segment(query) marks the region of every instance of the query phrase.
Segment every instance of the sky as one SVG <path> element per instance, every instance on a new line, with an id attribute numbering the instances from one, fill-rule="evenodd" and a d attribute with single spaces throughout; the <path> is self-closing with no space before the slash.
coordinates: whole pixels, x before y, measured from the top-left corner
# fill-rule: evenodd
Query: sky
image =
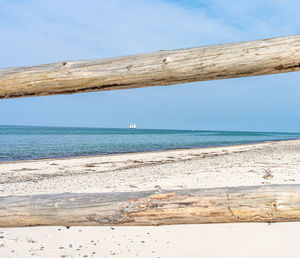
<path id="1" fill-rule="evenodd" d="M 183 48 L 276 37 L 300 33 L 300 21 L 299 16 L 300 0 L 278 0 L 268 1 L 262 0 L 242 1 L 204 0 L 110 0 L 88 0 L 84 1 L 74 0 L 43 0 L 0 0 L 0 68 L 42 64 L 70 60 L 84 60 L 135 54 L 171 49 Z M 0 125 L 11 125 L 69 126 L 123 128 L 135 122 L 138 128 L 192 129 L 207 130 L 278 131 L 300 132 L 300 72 L 289 73 L 264 76 L 201 82 L 159 87 L 41 97 L 34 97 L 0 100 Z"/>

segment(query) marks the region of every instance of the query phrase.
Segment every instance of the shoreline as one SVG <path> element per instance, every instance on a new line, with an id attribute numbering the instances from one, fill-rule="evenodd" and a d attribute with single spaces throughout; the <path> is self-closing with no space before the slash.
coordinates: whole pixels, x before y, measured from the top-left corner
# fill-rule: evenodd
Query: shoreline
<path id="1" fill-rule="evenodd" d="M 125 192 L 162 189 L 167 190 L 178 189 L 251 185 L 300 183 L 300 177 L 300 140 L 290 140 L 286 141 L 277 141 L 249 144 L 190 149 L 180 149 L 163 151 L 117 154 L 88 157 L 80 157 L 10 162 L 0 163 L 0 195 L 4 196 L 11 195 L 18 195 L 72 192 Z M 264 178 L 268 170 L 271 176 Z"/>
<path id="2" fill-rule="evenodd" d="M 228 147 L 241 146 L 250 146 L 258 144 L 270 143 L 275 142 L 281 142 L 296 141 L 300 140 L 300 138 L 292 138 L 294 139 L 272 140 L 267 140 L 254 142 L 246 143 L 223 145 L 208 146 L 198 147 L 183 148 L 161 149 L 146 151 L 141 151 L 123 152 L 107 153 L 92 155 L 88 155 L 68 156 L 48 158 L 27 159 L 21 160 L 7 160 L 0 161 L 0 166 L 1 164 L 18 163 L 40 161 L 62 160 L 74 159 L 81 158 L 94 158 L 106 156 L 112 156 L 121 155 L 132 154 L 149 153 L 166 152 L 170 151 L 183 150 L 198 150 L 216 148 Z"/>

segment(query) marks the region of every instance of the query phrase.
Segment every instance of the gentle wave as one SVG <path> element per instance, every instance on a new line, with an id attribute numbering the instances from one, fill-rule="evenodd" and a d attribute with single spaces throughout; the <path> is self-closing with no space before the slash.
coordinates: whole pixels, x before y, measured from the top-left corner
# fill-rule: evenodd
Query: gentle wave
<path id="1" fill-rule="evenodd" d="M 179 130 L 138 129 L 122 129 L 100 128 L 44 127 L 18 126 L 0 126 L 0 161 L 23 160 L 80 156 L 99 155 L 116 153 L 137 152 L 185 148 L 193 148 L 217 146 L 232 145 L 270 141 L 296 139 L 300 139 L 300 133 L 250 132 L 222 131 Z"/>

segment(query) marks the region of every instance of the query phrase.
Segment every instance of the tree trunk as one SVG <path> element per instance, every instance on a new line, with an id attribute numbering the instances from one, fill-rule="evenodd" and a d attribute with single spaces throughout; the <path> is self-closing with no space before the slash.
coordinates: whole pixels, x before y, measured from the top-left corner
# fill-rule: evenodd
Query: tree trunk
<path id="1" fill-rule="evenodd" d="M 73 193 L 46 195 L 18 196 L 0 197 L 0 227 L 36 226 L 41 225 L 77 226 L 116 225 L 156 225 L 179 224 L 208 223 L 255 222 L 269 222 L 300 221 L 300 184 L 296 185 L 278 185 L 222 188 L 177 190 L 160 192 L 150 191 L 119 193 L 105 193 L 77 194 Z"/>
<path id="2" fill-rule="evenodd" d="M 67 94 L 83 92 L 113 90 L 166 85 L 190 82 L 270 74 L 300 71 L 300 35 L 286 37 L 229 44 L 157 52 L 153 53 L 113 58 L 83 61 L 70 61 L 27 67 L 0 69 L 0 98 L 7 98 L 61 94 Z"/>

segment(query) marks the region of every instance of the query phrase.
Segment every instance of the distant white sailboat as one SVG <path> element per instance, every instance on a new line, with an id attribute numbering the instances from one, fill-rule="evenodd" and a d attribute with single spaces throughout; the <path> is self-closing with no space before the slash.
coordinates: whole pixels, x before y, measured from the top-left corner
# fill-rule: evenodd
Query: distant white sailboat
<path id="1" fill-rule="evenodd" d="M 136 129 L 136 124 L 130 124 L 129 128 L 132 129 Z"/>

